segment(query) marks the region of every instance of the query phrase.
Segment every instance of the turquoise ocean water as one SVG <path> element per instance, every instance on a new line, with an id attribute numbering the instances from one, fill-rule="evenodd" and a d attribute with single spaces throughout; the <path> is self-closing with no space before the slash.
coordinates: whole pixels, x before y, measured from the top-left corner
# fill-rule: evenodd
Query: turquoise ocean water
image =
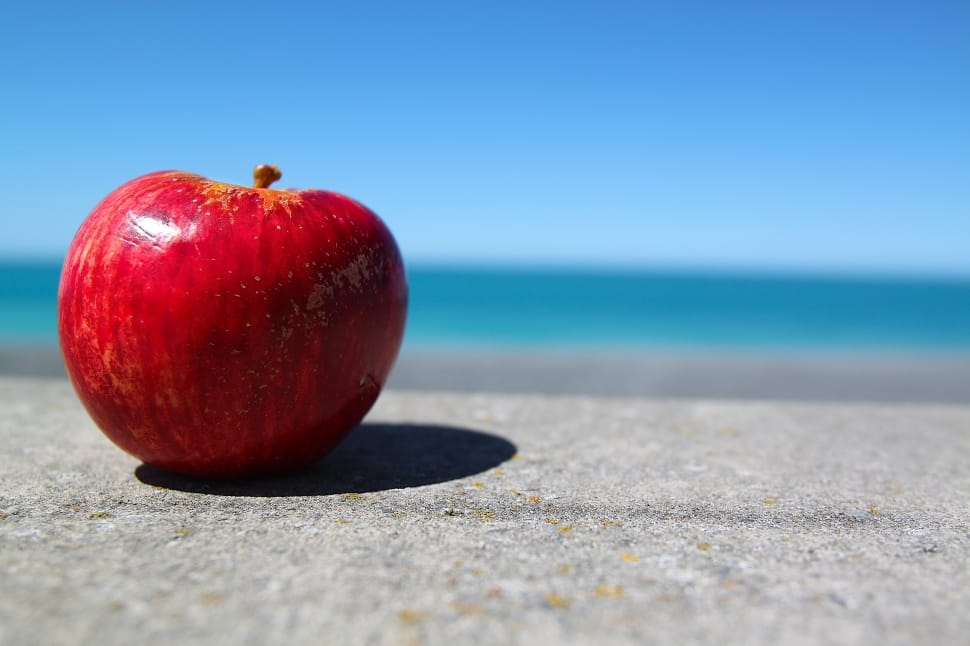
<path id="1" fill-rule="evenodd" d="M 847 277 L 659 271 L 617 271 L 414 267 L 409 270 L 411 299 L 405 347 L 469 348 L 610 349 L 843 349 L 970 353 L 970 279 L 851 278 Z M 7 262 L 0 262 L 0 344 L 56 343 L 55 299 L 60 267 L 55 263 Z"/>

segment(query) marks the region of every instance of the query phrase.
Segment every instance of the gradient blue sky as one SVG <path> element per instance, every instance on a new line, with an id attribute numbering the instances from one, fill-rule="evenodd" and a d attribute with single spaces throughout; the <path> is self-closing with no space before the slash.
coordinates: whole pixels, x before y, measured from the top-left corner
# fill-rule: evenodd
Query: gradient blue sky
<path id="1" fill-rule="evenodd" d="M 118 184 L 148 171 L 175 168 L 248 184 L 254 163 L 277 163 L 284 169 L 283 186 L 333 188 L 367 203 L 389 223 L 409 261 L 621 264 L 949 273 L 970 274 L 970 2 L 511 2 L 454 0 L 446 2 L 163 2 L 7 3 L 0 23 L 0 125 L 3 228 L 0 255 L 59 257 L 90 207 Z"/>

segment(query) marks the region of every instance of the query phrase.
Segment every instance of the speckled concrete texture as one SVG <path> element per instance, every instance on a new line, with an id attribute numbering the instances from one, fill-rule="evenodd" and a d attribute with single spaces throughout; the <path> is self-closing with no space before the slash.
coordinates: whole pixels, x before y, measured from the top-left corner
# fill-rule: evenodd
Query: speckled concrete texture
<path id="1" fill-rule="evenodd" d="M 454 644 L 458 643 L 857 644 L 963 644 L 970 631 L 970 408 L 956 406 L 822 405 L 387 392 L 361 428 L 319 466 L 298 476 L 230 483 L 188 480 L 142 466 L 101 437 L 64 381 L 6 378 L 0 386 L 0 644 Z"/>

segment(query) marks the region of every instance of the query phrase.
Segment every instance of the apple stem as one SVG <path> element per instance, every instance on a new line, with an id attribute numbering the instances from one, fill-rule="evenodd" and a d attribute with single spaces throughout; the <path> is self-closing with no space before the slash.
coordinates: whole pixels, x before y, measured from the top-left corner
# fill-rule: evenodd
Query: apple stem
<path id="1" fill-rule="evenodd" d="M 273 183 L 277 181 L 282 177 L 282 173 L 277 165 L 273 165 L 262 164 L 255 167 L 253 174 L 255 188 L 267 188 Z"/>

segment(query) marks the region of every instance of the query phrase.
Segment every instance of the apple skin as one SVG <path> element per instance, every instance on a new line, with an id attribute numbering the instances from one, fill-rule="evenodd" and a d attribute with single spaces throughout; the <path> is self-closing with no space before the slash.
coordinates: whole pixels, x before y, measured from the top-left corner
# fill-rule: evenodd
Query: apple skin
<path id="1" fill-rule="evenodd" d="M 375 214 L 350 198 L 328 191 L 251 188 L 211 181 L 188 172 L 168 171 L 148 174 L 122 185 L 97 205 L 76 233 L 63 266 L 58 297 L 60 346 L 70 380 L 94 421 L 113 442 L 147 464 L 191 476 L 230 478 L 299 470 L 319 460 L 352 431 L 377 399 L 400 348 L 405 324 L 408 293 L 403 261 L 391 233 Z"/>

